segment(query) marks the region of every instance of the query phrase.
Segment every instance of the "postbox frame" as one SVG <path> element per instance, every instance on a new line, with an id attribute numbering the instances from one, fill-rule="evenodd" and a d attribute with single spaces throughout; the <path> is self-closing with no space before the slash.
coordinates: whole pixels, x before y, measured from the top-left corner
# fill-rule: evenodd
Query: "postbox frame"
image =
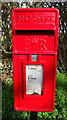
<path id="1" fill-rule="evenodd" d="M 12 45 L 13 63 L 13 69 L 14 87 L 14 109 L 18 111 L 33 111 L 48 112 L 52 112 L 50 111 L 54 110 L 55 95 L 56 87 L 56 67 L 57 59 L 58 41 L 58 35 L 59 17 L 59 13 L 58 9 L 54 8 L 24 8 L 26 9 L 22 8 L 16 8 L 12 10 Z M 39 65 L 37 64 L 43 65 L 43 74 L 44 72 L 43 79 L 44 82 L 43 87 L 44 95 L 26 95 L 25 90 L 26 92 L 26 88 L 23 86 L 26 86 L 26 82 L 25 84 L 26 78 L 26 68 L 25 66 L 29 64 L 30 65 L 34 64 Z M 25 35 L 25 33 L 22 33 L 23 31 L 26 32 L 27 37 L 29 36 L 28 33 L 32 31 L 33 34 L 33 31 L 39 31 L 39 34 L 42 30 L 47 32 L 48 31 L 54 32 L 50 34 L 52 34 L 54 38 L 52 38 L 52 43 L 54 46 L 54 48 L 46 50 L 45 49 L 41 51 L 39 49 L 33 50 L 32 47 L 28 51 L 28 47 L 26 45 L 26 48 L 22 47 L 22 44 L 27 44 L 20 41 L 22 41 L 22 36 Z M 47 24 L 43 23 L 42 24 L 38 22 L 32 23 L 31 22 L 27 24 L 27 22 L 25 23 L 20 23 L 16 21 L 18 13 L 20 16 L 22 12 L 26 17 L 27 12 L 30 13 L 36 14 L 37 15 L 42 12 L 46 12 L 46 14 L 49 13 L 47 14 L 53 13 L 54 17 L 55 17 L 54 19 L 55 23 L 51 23 L 47 22 Z M 38 56 L 38 60 L 36 61 L 32 61 L 32 57 L 31 56 L 35 54 L 39 55 Z M 21 33 L 22 34 L 17 34 L 18 31 L 21 32 Z M 42 46 L 40 43 L 41 47 L 43 47 L 43 43 Z M 19 42 L 19 38 L 20 36 L 20 40 Z M 50 42 L 49 46 L 51 44 Z M 45 35 L 48 36 L 50 35 Z M 49 36 L 48 38 L 50 39 Z M 36 38 L 35 41 L 36 43 Z M 42 38 L 41 36 L 40 38 Z M 54 44 L 53 42 L 54 40 Z M 46 67 L 46 71 L 45 69 Z M 19 46 L 21 47 L 18 47 Z M 22 49 L 23 48 L 25 49 Z"/>

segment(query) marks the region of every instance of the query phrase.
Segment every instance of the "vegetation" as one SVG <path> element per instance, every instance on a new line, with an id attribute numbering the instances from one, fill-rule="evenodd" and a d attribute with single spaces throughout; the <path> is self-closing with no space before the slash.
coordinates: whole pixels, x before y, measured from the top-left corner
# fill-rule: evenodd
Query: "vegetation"
<path id="1" fill-rule="evenodd" d="M 55 108 L 53 112 L 38 112 L 38 120 L 67 120 L 66 112 L 67 108 L 67 100 L 66 96 L 67 84 L 66 86 L 67 82 L 67 75 L 60 73 L 58 73 L 57 76 L 57 84 L 56 95 L 56 99 Z M 2 105 L 3 109 L 3 112 L 2 110 L 3 114 L 3 120 L 7 118 L 9 120 L 14 120 L 12 119 L 17 120 L 21 119 L 24 120 L 29 120 L 30 118 L 30 112 L 15 111 L 13 107 L 13 83 L 12 78 L 10 78 L 6 79 L 3 83 L 3 99 L 2 97 L 3 101 L 3 107 Z"/>

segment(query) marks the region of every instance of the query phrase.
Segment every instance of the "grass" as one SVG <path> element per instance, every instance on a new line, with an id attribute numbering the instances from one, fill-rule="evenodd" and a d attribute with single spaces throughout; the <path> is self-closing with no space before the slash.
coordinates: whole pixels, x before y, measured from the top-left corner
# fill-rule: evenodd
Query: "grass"
<path id="1" fill-rule="evenodd" d="M 67 87 L 67 75 L 59 73 L 57 75 L 57 84 L 56 95 L 56 99 L 55 108 L 53 112 L 38 112 L 38 120 L 67 120 L 66 112 L 67 108 L 67 101 L 66 103 L 67 99 L 66 97 L 67 93 L 66 95 Z M 30 116 L 30 112 L 15 111 L 13 107 L 13 83 L 11 78 L 8 78 L 8 79 L 4 81 L 3 86 L 3 88 L 2 95 L 3 93 L 2 98 L 2 120 L 8 119 L 9 120 L 29 120 Z"/>

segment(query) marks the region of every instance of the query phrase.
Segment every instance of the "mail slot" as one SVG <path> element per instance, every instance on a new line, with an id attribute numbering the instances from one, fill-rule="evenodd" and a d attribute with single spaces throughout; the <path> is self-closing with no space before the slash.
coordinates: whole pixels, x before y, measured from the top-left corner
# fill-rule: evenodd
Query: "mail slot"
<path id="1" fill-rule="evenodd" d="M 12 10 L 12 47 L 13 65 L 13 71 L 14 89 L 14 109 L 18 111 L 33 111 L 50 112 L 53 110 L 54 110 L 55 97 L 56 85 L 56 69 L 57 59 L 58 41 L 58 33 L 59 13 L 58 9 L 54 8 L 16 8 Z"/>

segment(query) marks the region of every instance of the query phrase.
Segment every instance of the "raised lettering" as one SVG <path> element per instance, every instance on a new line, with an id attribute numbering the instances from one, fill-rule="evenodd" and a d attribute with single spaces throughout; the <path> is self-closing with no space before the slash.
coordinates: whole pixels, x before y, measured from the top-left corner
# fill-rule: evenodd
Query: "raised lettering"
<path id="1" fill-rule="evenodd" d="M 55 20 L 53 19 L 55 19 L 53 15 L 47 15 L 39 16 L 41 15 L 35 16 L 31 16 L 33 15 L 28 16 L 24 16 L 20 15 L 18 16 L 16 16 L 16 20 L 20 22 L 20 21 L 25 22 L 25 21 L 30 22 L 51 22 Z"/>

